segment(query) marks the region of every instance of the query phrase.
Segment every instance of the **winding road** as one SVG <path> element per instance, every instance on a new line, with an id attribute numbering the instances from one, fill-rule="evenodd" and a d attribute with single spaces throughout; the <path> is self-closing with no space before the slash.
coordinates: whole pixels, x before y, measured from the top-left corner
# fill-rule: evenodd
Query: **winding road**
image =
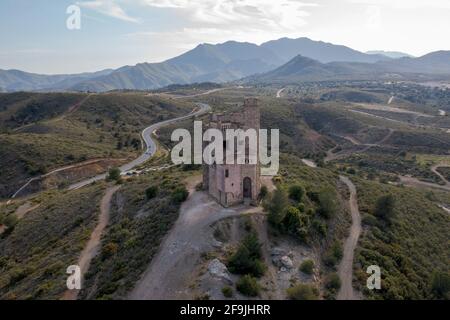
<path id="1" fill-rule="evenodd" d="M 211 109 L 209 105 L 204 103 L 196 103 L 199 109 L 191 112 L 187 115 L 166 120 L 149 126 L 142 131 L 141 135 L 146 145 L 146 151 L 137 158 L 130 162 L 121 166 L 120 169 L 122 173 L 124 173 L 143 163 L 153 156 L 156 151 L 156 144 L 151 136 L 153 132 L 161 127 L 183 120 L 206 113 Z M 92 159 L 81 163 L 65 166 L 51 171 L 45 174 L 31 178 L 11 196 L 10 200 L 15 198 L 31 183 L 56 173 L 66 170 L 94 163 L 103 160 L 101 159 Z M 75 190 L 90 184 L 96 181 L 102 180 L 106 178 L 107 172 L 99 175 L 89 178 L 73 184 L 68 187 L 69 190 Z M 209 93 L 216 92 L 214 91 L 209 91 Z"/>
<path id="2" fill-rule="evenodd" d="M 350 233 L 344 244 L 344 251 L 343 258 L 338 268 L 338 273 L 341 280 L 342 284 L 337 296 L 337 300 L 358 300 L 361 298 L 354 289 L 352 285 L 353 275 L 353 267 L 354 253 L 361 231 L 361 218 L 358 207 L 356 189 L 355 185 L 345 176 L 340 176 L 341 181 L 346 184 L 350 192 L 350 197 L 349 202 L 352 219 L 352 224 L 350 229 Z"/>
<path id="3" fill-rule="evenodd" d="M 170 119 L 151 125 L 143 130 L 141 135 L 146 145 L 146 151 L 137 158 L 130 162 L 119 167 L 122 173 L 129 171 L 139 165 L 143 163 L 152 157 L 155 153 L 157 148 L 155 142 L 152 138 L 152 133 L 156 130 L 164 126 L 180 121 L 187 119 L 192 117 L 201 115 L 207 112 L 211 109 L 209 105 L 204 103 L 195 103 L 199 108 L 198 110 L 194 111 L 187 115 L 174 118 Z M 69 186 L 69 190 L 79 189 L 96 181 L 102 180 L 106 178 L 107 172 L 96 176 L 76 183 Z"/>

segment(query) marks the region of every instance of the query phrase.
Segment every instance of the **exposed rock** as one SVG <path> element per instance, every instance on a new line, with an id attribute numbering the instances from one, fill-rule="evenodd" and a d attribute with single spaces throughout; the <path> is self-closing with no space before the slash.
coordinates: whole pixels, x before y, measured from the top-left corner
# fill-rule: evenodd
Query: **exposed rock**
<path id="1" fill-rule="evenodd" d="M 226 266 L 216 258 L 209 263 L 208 268 L 209 273 L 213 276 L 220 279 L 224 280 L 226 283 L 230 284 L 234 283 L 232 281 L 229 273 Z"/>
<path id="2" fill-rule="evenodd" d="M 212 246 L 216 248 L 220 248 L 219 249 L 223 247 L 223 243 L 222 242 L 217 240 L 213 238 L 212 241 Z"/>
<path id="3" fill-rule="evenodd" d="M 287 269 L 291 269 L 293 268 L 293 264 L 292 259 L 288 256 L 285 256 L 281 257 L 280 261 L 281 265 Z"/>
<path id="4" fill-rule="evenodd" d="M 273 248 L 271 252 L 271 255 L 274 256 L 282 256 L 286 254 L 286 251 L 280 248 Z"/>

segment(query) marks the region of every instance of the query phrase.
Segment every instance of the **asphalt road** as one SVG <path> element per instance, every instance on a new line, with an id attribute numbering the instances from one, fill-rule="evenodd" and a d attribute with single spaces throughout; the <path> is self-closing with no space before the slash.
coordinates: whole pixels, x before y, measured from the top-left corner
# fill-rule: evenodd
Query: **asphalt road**
<path id="1" fill-rule="evenodd" d="M 156 130 L 164 126 L 180 121 L 196 116 L 206 113 L 210 110 L 210 105 L 203 103 L 196 103 L 199 109 L 187 115 L 174 118 L 163 121 L 149 126 L 142 131 L 141 135 L 146 145 L 146 151 L 137 158 L 130 162 L 119 167 L 122 173 L 129 171 L 151 158 L 155 153 L 157 148 L 155 142 L 152 138 L 152 133 Z M 107 174 L 104 173 L 82 181 L 76 183 L 69 186 L 69 190 L 79 189 L 96 181 L 102 180 L 106 178 Z"/>

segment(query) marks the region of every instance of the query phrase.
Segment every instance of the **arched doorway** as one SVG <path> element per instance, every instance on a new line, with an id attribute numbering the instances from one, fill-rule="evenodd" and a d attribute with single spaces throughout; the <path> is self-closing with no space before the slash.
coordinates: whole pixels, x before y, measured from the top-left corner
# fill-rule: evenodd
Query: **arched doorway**
<path id="1" fill-rule="evenodd" d="M 250 178 L 249 177 L 245 177 L 243 180 L 243 197 L 251 199 L 252 197 L 252 183 Z"/>

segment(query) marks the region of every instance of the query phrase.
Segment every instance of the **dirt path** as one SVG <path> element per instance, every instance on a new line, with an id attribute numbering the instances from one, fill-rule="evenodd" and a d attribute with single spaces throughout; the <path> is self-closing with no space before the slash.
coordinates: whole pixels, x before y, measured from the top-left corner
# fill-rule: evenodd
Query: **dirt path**
<path id="1" fill-rule="evenodd" d="M 283 89 L 279 89 L 276 94 L 276 98 L 281 98 L 281 96 L 282 92 L 287 88 L 281 88 Z"/>
<path id="2" fill-rule="evenodd" d="M 422 181 L 416 178 L 408 176 L 399 176 L 400 180 L 400 182 L 407 186 L 413 187 L 424 188 L 432 188 L 439 189 L 447 191 L 450 191 L 450 185 L 441 185 L 429 182 Z"/>
<path id="3" fill-rule="evenodd" d="M 359 151 L 356 152 L 361 153 L 367 152 L 370 148 L 380 146 L 386 142 L 392 135 L 395 131 L 394 129 L 389 128 L 389 132 L 379 141 L 375 143 L 371 144 L 365 144 L 361 143 L 352 137 L 348 136 L 342 136 L 342 137 L 356 146 L 365 146 L 364 148 Z M 339 146 L 336 146 L 326 152 L 326 156 L 324 159 L 324 163 L 329 162 L 335 160 L 342 159 L 352 155 L 354 152 L 350 150 L 345 150 L 341 152 L 335 153 L 333 153 L 333 149 L 334 150 Z"/>
<path id="4" fill-rule="evenodd" d="M 73 113 L 81 107 L 93 94 L 94 93 L 90 93 L 79 102 L 69 107 L 67 111 L 62 115 L 54 120 L 54 121 L 58 121 L 62 120 L 67 116 Z"/>
<path id="5" fill-rule="evenodd" d="M 134 300 L 183 299 L 192 299 L 189 288 L 193 280 L 192 274 L 200 258 L 202 252 L 207 252 L 213 250 L 210 225 L 219 220 L 229 217 L 244 214 L 250 209 L 243 205 L 231 208 L 224 208 L 215 202 L 205 192 L 193 192 L 185 203 L 181 206 L 179 218 L 163 242 L 148 268 L 127 298 Z"/>
<path id="6" fill-rule="evenodd" d="M 108 224 L 109 220 L 111 201 L 113 194 L 121 187 L 116 185 L 107 189 L 101 201 L 100 208 L 100 213 L 97 225 L 91 234 L 90 238 L 85 247 L 81 253 L 77 263 L 81 270 L 82 282 L 85 273 L 86 273 L 92 260 L 97 254 L 99 250 L 100 246 L 101 235 Z M 66 290 L 63 296 L 63 300 L 76 300 L 79 292 L 79 290 Z"/>
<path id="7" fill-rule="evenodd" d="M 59 121 L 63 119 L 68 115 L 74 112 L 75 111 L 92 95 L 92 93 L 82 99 L 81 101 L 69 107 L 67 111 L 65 113 L 58 117 L 53 119 L 50 119 L 50 121 Z M 12 131 L 15 132 L 19 132 L 24 129 L 32 126 L 36 124 L 36 122 L 32 122 L 32 123 L 27 124 L 13 129 Z"/>
<path id="8" fill-rule="evenodd" d="M 435 164 L 437 165 L 433 165 L 430 170 L 435 174 L 444 182 L 447 187 L 450 187 L 450 183 L 437 169 L 441 167 L 450 167 L 450 165 L 446 164 Z"/>
<path id="9" fill-rule="evenodd" d="M 349 187 L 350 195 L 349 203 L 352 219 L 352 224 L 350 229 L 350 233 L 344 244 L 344 251 L 343 258 L 338 268 L 338 273 L 341 280 L 342 284 L 337 296 L 337 300 L 358 300 L 361 298 L 353 288 L 352 284 L 353 276 L 353 269 L 354 251 L 357 245 L 361 230 L 361 219 L 358 207 L 356 189 L 355 185 L 346 177 L 340 175 L 340 180 Z"/>
<path id="10" fill-rule="evenodd" d="M 318 167 L 317 166 L 317 165 L 313 160 L 305 159 L 301 159 L 302 162 L 309 167 L 314 168 Z"/>
<path id="11" fill-rule="evenodd" d="M 22 219 L 26 214 L 36 209 L 41 205 L 39 204 L 37 204 L 33 206 L 31 202 L 27 201 L 27 202 L 20 206 L 16 209 L 15 214 L 18 219 Z"/>
<path id="12" fill-rule="evenodd" d="M 189 98 L 197 97 L 207 95 L 225 90 L 239 88 L 237 87 L 226 87 L 224 88 L 217 88 L 209 90 L 199 93 L 192 94 L 188 95 L 175 95 L 171 93 L 166 92 L 162 93 L 153 94 L 153 93 L 148 94 L 149 96 L 154 95 L 161 95 L 170 97 L 174 99 L 178 99 Z"/>
<path id="13" fill-rule="evenodd" d="M 96 159 L 92 159 L 70 165 L 64 166 L 53 170 L 45 174 L 41 175 L 31 178 L 14 193 L 11 197 L 11 199 L 13 199 L 17 197 L 28 185 L 34 181 L 36 181 L 47 177 L 59 172 L 86 166 L 94 164 L 102 161 L 115 160 L 120 161 L 124 161 L 127 159 L 123 158 L 118 159 L 110 158 L 100 158 Z"/>
<path id="14" fill-rule="evenodd" d="M 396 96 L 391 96 L 388 101 L 388 105 L 390 105 L 393 101 L 395 97 Z"/>

